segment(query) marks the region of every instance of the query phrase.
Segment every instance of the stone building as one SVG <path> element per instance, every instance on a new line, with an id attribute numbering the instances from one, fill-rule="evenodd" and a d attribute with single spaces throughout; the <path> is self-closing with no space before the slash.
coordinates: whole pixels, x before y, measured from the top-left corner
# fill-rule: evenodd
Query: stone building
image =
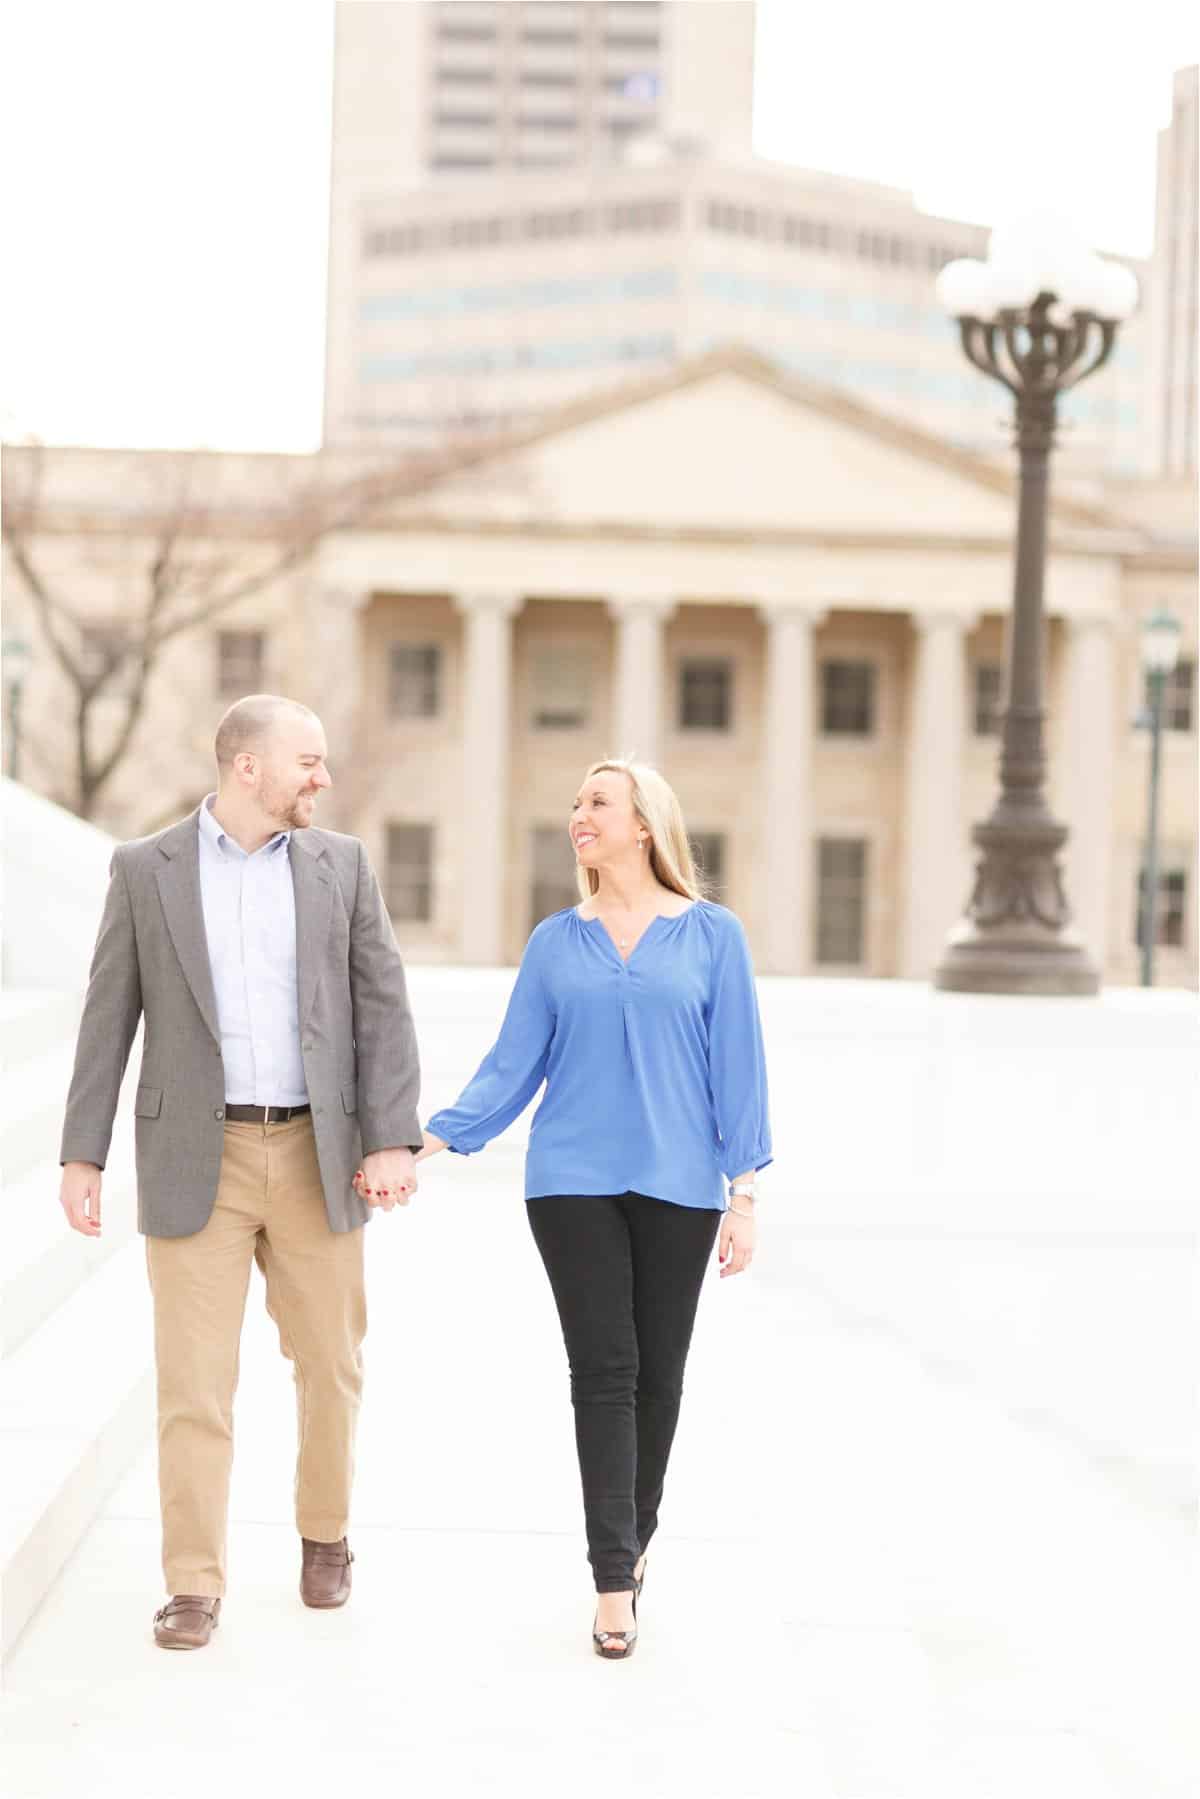
<path id="1" fill-rule="evenodd" d="M 927 977 L 970 889 L 970 829 L 995 799 L 1006 618 L 1010 612 L 1015 494 L 1011 473 L 836 393 L 796 380 L 747 349 L 729 346 L 667 373 L 569 404 L 540 426 L 473 449 L 462 465 L 323 538 L 315 558 L 166 647 L 129 749 L 95 816 L 120 836 L 152 830 L 178 816 L 212 786 L 212 729 L 231 698 L 264 687 L 298 696 L 322 714 L 335 782 L 318 821 L 363 836 L 384 880 L 399 941 L 414 960 L 513 964 L 538 917 L 577 898 L 567 827 L 570 799 L 592 759 L 626 751 L 658 764 L 677 790 L 713 895 L 743 917 L 761 972 Z M 1190 485 L 1125 482 L 1054 501 L 1046 584 L 1049 795 L 1070 826 L 1066 882 L 1083 940 L 1112 983 L 1137 980 L 1135 910 L 1147 781 L 1137 626 L 1162 602 L 1186 622 L 1182 658 L 1170 691 L 1164 764 L 1158 979 L 1196 984 L 1195 535 Z M 46 497 L 32 548 L 95 633 L 119 631 L 136 606 L 147 549 L 135 493 L 153 485 L 153 454 L 47 451 Z M 24 707 L 24 778 L 55 798 L 69 798 L 72 730 L 66 695 L 20 575 L 9 569 L 7 636 L 23 630 L 36 650 Z M 261 556 L 272 496 L 311 481 L 324 458 L 211 456 L 209 523 L 224 559 Z"/>

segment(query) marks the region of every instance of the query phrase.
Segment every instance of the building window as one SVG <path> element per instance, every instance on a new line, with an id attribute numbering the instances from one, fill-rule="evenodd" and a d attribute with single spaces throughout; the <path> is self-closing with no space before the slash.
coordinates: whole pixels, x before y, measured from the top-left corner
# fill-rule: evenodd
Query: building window
<path id="1" fill-rule="evenodd" d="M 219 698 L 230 701 L 246 695 L 262 692 L 265 686 L 265 636 L 261 631 L 245 630 L 221 630 L 216 635 L 216 690 Z"/>
<path id="2" fill-rule="evenodd" d="M 440 711 L 441 648 L 437 645 L 395 642 L 390 645 L 388 711 L 391 718 L 435 717 Z"/>
<path id="3" fill-rule="evenodd" d="M 578 119 L 570 115 L 535 113 L 525 113 L 518 116 L 517 123 L 519 127 L 532 131 L 572 132 L 578 129 Z"/>
<path id="4" fill-rule="evenodd" d="M 461 127 L 480 127 L 495 128 L 497 121 L 496 114 L 491 111 L 438 109 L 434 115 L 434 126 L 443 129 L 453 129 Z"/>
<path id="5" fill-rule="evenodd" d="M 838 838 L 820 838 L 817 843 L 818 873 L 818 897 L 816 962 L 825 965 L 861 965 L 864 959 L 864 933 L 867 845 L 864 839 Z"/>
<path id="6" fill-rule="evenodd" d="M 876 670 L 870 662 L 830 659 L 822 663 L 822 732 L 827 735 L 871 736 L 875 728 Z"/>
<path id="7" fill-rule="evenodd" d="M 1195 729 L 1195 701 L 1196 663 L 1194 659 L 1180 659 L 1167 676 L 1164 686 L 1162 706 L 1162 725 L 1164 730 L 1189 733 Z M 1148 721 L 1150 713 L 1150 694 L 1148 677 L 1144 687 L 1143 705 Z"/>
<path id="8" fill-rule="evenodd" d="M 560 825 L 534 827 L 532 834 L 532 880 L 530 929 L 547 916 L 579 901 L 575 856 L 570 840 L 567 822 Z"/>
<path id="9" fill-rule="evenodd" d="M 974 674 L 973 730 L 976 736 L 992 736 L 1000 733 L 1003 705 L 1003 666 L 999 663 L 989 662 L 976 664 Z"/>
<path id="10" fill-rule="evenodd" d="M 494 85 L 496 80 L 496 72 L 492 68 L 445 66 L 435 68 L 435 83 L 449 86 L 477 86 Z"/>
<path id="11" fill-rule="evenodd" d="M 690 833 L 690 841 L 700 883 L 706 896 L 717 903 L 725 904 L 725 834 L 720 832 L 696 831 Z"/>
<path id="12" fill-rule="evenodd" d="M 1154 942 L 1156 946 L 1182 948 L 1184 944 L 1184 930 L 1187 901 L 1187 874 L 1183 867 L 1159 869 L 1154 924 Z M 1133 938 L 1139 950 L 1143 947 L 1142 911 L 1145 893 L 1145 868 L 1138 870 Z"/>
<path id="13" fill-rule="evenodd" d="M 428 923 L 432 917 L 432 852 L 433 824 L 389 822 L 386 827 L 386 906 L 393 919 Z"/>
<path id="14" fill-rule="evenodd" d="M 496 26 L 485 24 L 457 24 L 439 20 L 436 27 L 437 40 L 444 43 L 493 43 L 496 38 Z"/>
<path id="15" fill-rule="evenodd" d="M 534 651 L 532 663 L 532 727 L 538 730 L 578 729 L 587 726 L 591 702 L 589 658 L 585 650 L 545 646 Z"/>
<path id="16" fill-rule="evenodd" d="M 133 635 L 129 626 L 120 620 L 83 625 L 80 640 L 82 670 L 86 679 L 95 680 L 110 671 L 100 691 L 104 698 L 129 698 L 136 689 L 140 674 Z"/>
<path id="17" fill-rule="evenodd" d="M 679 680 L 679 728 L 727 731 L 731 728 L 733 665 L 728 659 L 700 659 L 690 658 L 680 663 Z"/>

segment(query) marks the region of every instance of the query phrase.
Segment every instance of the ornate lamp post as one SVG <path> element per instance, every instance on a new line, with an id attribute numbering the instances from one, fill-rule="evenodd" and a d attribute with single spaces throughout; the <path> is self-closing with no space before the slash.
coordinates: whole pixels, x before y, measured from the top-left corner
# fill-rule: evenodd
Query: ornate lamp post
<path id="1" fill-rule="evenodd" d="M 7 730 L 6 735 L 5 771 L 12 780 L 19 780 L 20 752 L 20 705 L 25 677 L 32 658 L 32 649 L 22 638 L 5 638 L 0 648 Z"/>
<path id="2" fill-rule="evenodd" d="M 1158 821 L 1161 754 L 1162 706 L 1166 681 L 1177 660 L 1181 626 L 1170 610 L 1160 607 L 1143 625 L 1141 635 L 1141 660 L 1146 679 L 1148 706 L 1147 722 L 1151 735 L 1151 745 L 1145 855 L 1143 863 L 1140 920 L 1141 956 L 1141 984 L 1148 987 L 1153 984 L 1153 957 L 1157 925 L 1158 849 Z"/>
<path id="3" fill-rule="evenodd" d="M 1072 929 L 1058 860 L 1068 829 L 1050 816 L 1043 793 L 1043 590 L 1046 550 L 1050 451 L 1054 442 L 1058 397 L 1098 369 L 1111 353 L 1119 323 L 1137 306 L 1137 283 L 1129 272 L 1090 253 L 1063 222 L 1043 216 L 992 232 L 987 262 L 966 259 L 949 263 L 938 280 L 938 299 L 958 321 L 963 351 L 975 366 L 1004 385 L 1014 396 L 1019 485 L 1012 611 L 1000 767 L 1001 791 L 989 818 L 974 827 L 973 839 L 982 853 L 965 915 L 951 933 L 933 981 L 941 989 L 1002 993 L 1093 994 L 1101 978 Z"/>

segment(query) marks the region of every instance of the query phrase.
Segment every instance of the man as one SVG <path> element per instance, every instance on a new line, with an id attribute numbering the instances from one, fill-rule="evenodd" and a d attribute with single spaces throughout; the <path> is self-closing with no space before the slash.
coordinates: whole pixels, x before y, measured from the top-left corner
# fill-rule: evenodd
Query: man
<path id="1" fill-rule="evenodd" d="M 215 734 L 218 789 L 181 823 L 116 849 L 81 1022 L 61 1147 L 61 1202 L 73 1229 L 99 1237 L 101 1180 L 122 1079 L 140 1014 L 145 1016 L 143 1056 L 135 1103 L 138 1213 L 153 1296 L 163 1570 L 169 1602 L 154 1615 L 155 1641 L 166 1648 L 202 1648 L 216 1626 L 226 1585 L 225 1549 L 238 1352 L 252 1258 L 264 1273 L 267 1308 L 294 1369 L 299 1423 L 294 1512 L 302 1543 L 300 1592 L 310 1607 L 339 1606 L 350 1596 L 352 1554 L 346 1537 L 366 1324 L 362 1228 L 375 1205 L 405 1204 L 417 1185 L 419 1060 L 404 971 L 375 875 L 358 839 L 311 826 L 318 795 L 332 785 L 321 721 L 306 707 L 276 695 L 251 695 L 229 708 Z M 352 1186 L 358 1168 L 367 1199 Z"/>

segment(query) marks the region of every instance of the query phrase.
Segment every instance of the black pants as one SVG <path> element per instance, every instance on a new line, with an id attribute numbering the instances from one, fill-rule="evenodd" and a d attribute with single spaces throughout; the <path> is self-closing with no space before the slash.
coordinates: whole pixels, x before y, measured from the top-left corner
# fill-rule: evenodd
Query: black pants
<path id="1" fill-rule="evenodd" d="M 531 1229 L 550 1278 L 566 1345 L 585 1513 L 588 1553 L 598 1593 L 632 1589 L 634 1564 L 653 1536 L 681 1400 L 683 1373 L 702 1281 L 721 1221 L 719 1210 L 692 1208 L 630 1192 L 618 1195 L 559 1195 L 526 1200 Z"/>

